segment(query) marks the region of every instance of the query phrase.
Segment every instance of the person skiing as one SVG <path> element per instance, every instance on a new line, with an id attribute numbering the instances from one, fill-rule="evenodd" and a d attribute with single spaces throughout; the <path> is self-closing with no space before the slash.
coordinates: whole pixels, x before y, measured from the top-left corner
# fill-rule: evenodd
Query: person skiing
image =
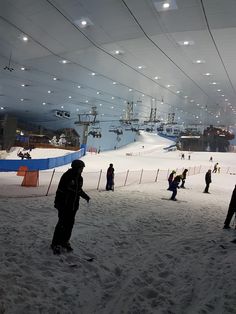
<path id="1" fill-rule="evenodd" d="M 107 172 L 106 179 L 107 177 L 106 189 L 107 191 L 110 190 L 114 191 L 114 171 L 113 164 L 110 164 L 108 170 L 107 168 Z"/>
<path id="2" fill-rule="evenodd" d="M 54 207 L 58 210 L 58 215 L 59 219 L 55 229 L 51 245 L 54 254 L 60 254 L 62 249 L 65 248 L 69 252 L 73 250 L 69 242 L 71 235 L 75 219 L 76 213 L 79 207 L 79 201 L 81 196 L 84 199 L 89 203 L 90 197 L 82 190 L 83 182 L 83 178 L 81 174 L 85 165 L 83 161 L 79 160 L 73 160 L 71 164 L 71 168 L 64 173 L 61 178 L 57 189 L 54 203 Z"/>
<path id="3" fill-rule="evenodd" d="M 170 187 L 176 173 L 176 172 L 174 169 L 170 174 L 168 178 L 168 180 L 169 186 L 167 190 L 170 190 Z"/>
<path id="4" fill-rule="evenodd" d="M 179 188 L 179 184 L 181 180 L 181 175 L 177 175 L 172 182 L 170 186 L 170 190 L 173 192 L 171 197 L 170 199 L 174 201 L 177 201 L 176 197 L 177 193 L 177 188 Z"/>
<path id="5" fill-rule="evenodd" d="M 181 188 L 185 188 L 184 184 L 185 184 L 187 172 L 188 172 L 188 169 L 185 169 L 182 174 L 182 183 L 180 187 Z"/>
<path id="6" fill-rule="evenodd" d="M 229 206 L 227 215 L 225 220 L 223 229 L 229 229 L 230 227 L 230 223 L 232 218 L 235 213 L 236 215 L 236 184 L 232 194 Z"/>
<path id="7" fill-rule="evenodd" d="M 218 164 L 217 162 L 214 166 L 214 168 L 212 172 L 212 173 L 216 173 L 218 168 Z"/>
<path id="8" fill-rule="evenodd" d="M 211 180 L 211 171 L 210 169 L 206 172 L 205 176 L 205 180 L 206 186 L 204 192 L 205 193 L 211 194 L 209 192 L 209 186 L 212 181 Z"/>

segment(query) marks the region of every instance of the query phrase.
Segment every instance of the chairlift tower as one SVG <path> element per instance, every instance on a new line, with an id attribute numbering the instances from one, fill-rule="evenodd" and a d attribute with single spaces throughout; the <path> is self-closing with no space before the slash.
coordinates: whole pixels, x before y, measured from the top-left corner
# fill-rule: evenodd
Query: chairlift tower
<path id="1" fill-rule="evenodd" d="M 97 108 L 98 107 L 94 106 L 90 109 L 92 110 L 88 113 L 86 113 L 78 114 L 78 121 L 75 122 L 76 125 L 82 126 L 82 144 L 87 144 L 88 131 L 88 127 L 91 125 L 95 125 L 95 124 L 100 122 L 98 121 L 96 121 L 97 115 L 98 115 Z"/>
<path id="2" fill-rule="evenodd" d="M 136 118 L 135 120 L 134 116 L 133 107 L 134 104 L 132 100 L 131 102 L 127 102 L 127 108 L 123 119 L 122 119 L 119 121 L 123 124 L 131 124 L 133 122 L 137 122 L 140 120 Z"/>

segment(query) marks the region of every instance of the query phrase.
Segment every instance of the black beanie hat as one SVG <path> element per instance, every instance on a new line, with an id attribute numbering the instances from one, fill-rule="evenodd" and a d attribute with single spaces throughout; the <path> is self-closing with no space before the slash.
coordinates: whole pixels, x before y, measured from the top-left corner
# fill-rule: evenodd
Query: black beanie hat
<path id="1" fill-rule="evenodd" d="M 73 160 L 71 164 L 71 167 L 74 169 L 84 168 L 85 167 L 85 163 L 81 160 L 75 159 L 77 160 Z"/>

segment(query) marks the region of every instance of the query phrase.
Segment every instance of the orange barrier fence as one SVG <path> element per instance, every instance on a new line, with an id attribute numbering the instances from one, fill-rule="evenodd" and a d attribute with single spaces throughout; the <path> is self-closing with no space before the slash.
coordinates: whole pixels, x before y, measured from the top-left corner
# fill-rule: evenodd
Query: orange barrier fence
<path id="1" fill-rule="evenodd" d="M 26 166 L 20 166 L 17 173 L 17 176 L 25 176 L 26 171 L 28 171 L 28 167 Z"/>
<path id="2" fill-rule="evenodd" d="M 35 171 L 26 171 L 21 186 L 33 187 L 37 187 L 39 184 L 39 171 L 37 170 Z"/>

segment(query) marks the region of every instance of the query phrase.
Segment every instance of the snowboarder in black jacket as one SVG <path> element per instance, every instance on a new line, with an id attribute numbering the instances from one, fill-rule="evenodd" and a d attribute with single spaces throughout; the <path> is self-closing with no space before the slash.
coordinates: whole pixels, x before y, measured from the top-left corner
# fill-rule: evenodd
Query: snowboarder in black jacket
<path id="1" fill-rule="evenodd" d="M 176 197 L 177 193 L 177 188 L 179 188 L 179 184 L 181 180 L 181 176 L 179 175 L 177 175 L 172 182 L 170 186 L 170 187 L 169 191 L 170 190 L 173 192 L 171 197 L 170 199 L 174 201 L 177 201 Z"/>
<path id="2" fill-rule="evenodd" d="M 208 189 L 209 191 L 209 186 L 212 181 L 211 180 L 211 171 L 210 169 L 206 172 L 205 176 L 205 180 L 206 186 L 204 192 L 204 193 L 208 193 L 209 195 L 209 193 Z"/>
<path id="3" fill-rule="evenodd" d="M 71 168 L 64 173 L 61 178 L 57 189 L 54 203 L 54 207 L 58 210 L 58 215 L 59 219 L 55 229 L 52 241 L 51 247 L 55 255 L 56 254 L 60 254 L 63 247 L 68 251 L 72 251 L 73 250 L 69 242 L 71 235 L 75 219 L 76 213 L 79 207 L 79 201 L 80 197 L 84 198 L 89 203 L 90 197 L 82 190 L 83 182 L 83 178 L 81 174 L 85 165 L 83 161 L 79 160 L 74 160 L 71 164 Z"/>
<path id="4" fill-rule="evenodd" d="M 233 191 L 229 206 L 227 215 L 224 223 L 224 227 L 222 228 L 226 229 L 230 228 L 230 223 L 233 216 L 236 211 L 236 184 L 235 187 Z"/>
<path id="5" fill-rule="evenodd" d="M 187 172 L 188 172 L 188 169 L 185 169 L 182 174 L 182 183 L 180 187 L 181 188 L 185 188 L 184 184 L 185 184 Z"/>

